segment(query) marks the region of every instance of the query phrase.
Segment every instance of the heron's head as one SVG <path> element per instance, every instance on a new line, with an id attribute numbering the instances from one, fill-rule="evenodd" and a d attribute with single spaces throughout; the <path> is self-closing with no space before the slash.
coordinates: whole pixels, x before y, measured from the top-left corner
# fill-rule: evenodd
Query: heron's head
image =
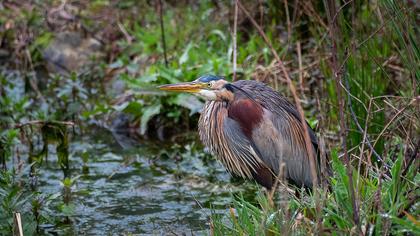
<path id="1" fill-rule="evenodd" d="M 230 83 L 223 78 L 223 77 L 211 75 L 204 75 L 195 80 L 191 82 L 186 82 L 174 84 L 171 84 L 159 86 L 159 89 L 167 91 L 183 92 L 192 93 L 202 97 L 207 100 L 213 101 L 218 100 L 230 100 L 233 96 L 232 92 L 227 85 Z"/>

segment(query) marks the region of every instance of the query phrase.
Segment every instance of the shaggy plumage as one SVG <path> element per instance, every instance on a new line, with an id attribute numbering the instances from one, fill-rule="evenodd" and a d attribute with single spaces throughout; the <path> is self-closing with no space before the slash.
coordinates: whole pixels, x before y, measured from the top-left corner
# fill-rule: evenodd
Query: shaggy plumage
<path id="1" fill-rule="evenodd" d="M 312 187 L 312 179 L 309 156 L 305 146 L 304 133 L 299 114 L 294 106 L 278 93 L 262 83 L 255 81 L 238 81 L 231 84 L 226 83 L 218 95 L 219 99 L 206 102 L 199 120 L 199 132 L 201 140 L 232 174 L 246 178 L 253 179 L 270 190 L 276 177 L 279 173 L 281 164 L 285 165 L 283 176 L 297 186 Z M 312 144 L 312 153 L 317 156 L 318 148 L 317 139 L 312 129 L 307 125 Z M 317 173 L 319 177 L 319 159 L 315 158 L 317 165 Z"/>

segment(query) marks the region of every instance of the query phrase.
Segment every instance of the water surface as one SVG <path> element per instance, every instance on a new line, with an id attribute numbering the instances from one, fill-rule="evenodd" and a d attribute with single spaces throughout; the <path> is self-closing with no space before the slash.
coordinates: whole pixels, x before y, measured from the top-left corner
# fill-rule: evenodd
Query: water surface
<path id="1" fill-rule="evenodd" d="M 82 138 L 74 138 L 70 145 L 71 177 L 79 176 L 72 189 L 72 197 L 71 202 L 76 206 L 74 215 L 70 217 L 71 223 L 58 226 L 43 225 L 44 231 L 51 233 L 84 235 L 125 234 L 131 233 L 138 234 L 208 234 L 211 211 L 220 214 L 225 213 L 231 201 L 231 193 L 240 192 L 254 194 L 255 188 L 254 184 L 238 181 L 231 183 L 231 178 L 220 164 L 198 147 L 197 140 L 181 145 L 168 142 L 164 144 L 140 141 L 130 148 L 122 148 L 110 133 L 94 130 L 95 136 L 86 135 Z M 59 184 L 63 178 L 63 173 L 56 163 L 53 146 L 50 146 L 50 152 L 48 163 L 41 167 L 39 178 L 39 187 L 42 192 L 52 194 L 62 191 L 63 187 Z M 83 157 L 88 160 L 83 163 Z"/>

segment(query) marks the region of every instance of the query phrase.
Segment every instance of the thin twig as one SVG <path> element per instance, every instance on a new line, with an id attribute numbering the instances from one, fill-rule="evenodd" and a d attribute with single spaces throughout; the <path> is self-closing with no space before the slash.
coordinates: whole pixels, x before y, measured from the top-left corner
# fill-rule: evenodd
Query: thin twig
<path id="1" fill-rule="evenodd" d="M 233 81 L 236 81 L 237 79 L 237 30 L 238 12 L 238 5 L 237 0 L 234 0 L 234 18 L 233 37 Z"/>
<path id="2" fill-rule="evenodd" d="M 161 32 L 161 38 L 163 49 L 164 56 L 165 66 L 168 67 L 167 53 L 166 44 L 165 35 L 163 19 L 162 8 L 162 4 L 161 0 L 157 0 L 157 9 L 159 16 Z"/>

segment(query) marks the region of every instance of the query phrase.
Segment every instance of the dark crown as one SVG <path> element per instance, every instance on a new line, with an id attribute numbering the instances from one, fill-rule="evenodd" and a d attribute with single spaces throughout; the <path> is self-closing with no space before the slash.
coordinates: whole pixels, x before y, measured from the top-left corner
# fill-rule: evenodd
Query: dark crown
<path id="1" fill-rule="evenodd" d="M 208 83 L 206 82 L 221 80 L 219 79 L 223 79 L 224 78 L 220 76 L 210 75 L 202 75 L 204 76 L 200 76 L 196 81 L 203 82 Z"/>

